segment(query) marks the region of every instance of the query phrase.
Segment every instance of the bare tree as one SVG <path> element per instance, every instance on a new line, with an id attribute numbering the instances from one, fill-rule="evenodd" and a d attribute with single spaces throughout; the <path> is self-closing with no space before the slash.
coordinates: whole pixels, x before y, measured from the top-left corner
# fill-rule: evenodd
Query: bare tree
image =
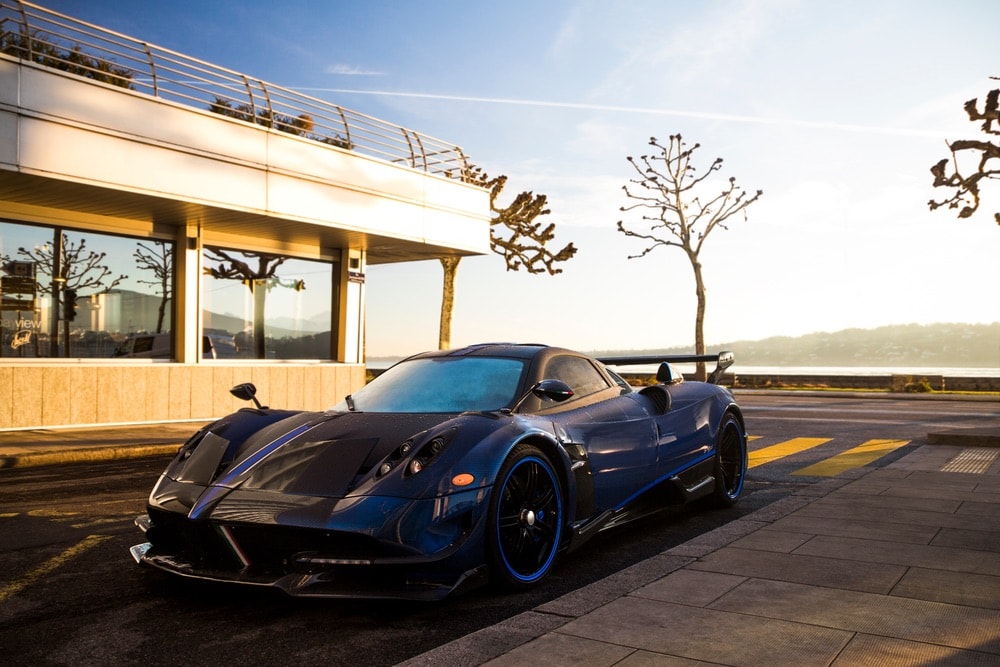
<path id="1" fill-rule="evenodd" d="M 629 259 L 644 257 L 658 247 L 678 247 L 687 255 L 694 274 L 697 303 L 695 323 L 695 354 L 705 354 L 704 321 L 706 306 L 706 292 L 700 255 L 705 241 L 711 232 L 717 228 L 727 229 L 727 219 L 740 212 L 746 219 L 746 209 L 763 194 L 760 189 L 751 197 L 731 177 L 718 189 L 718 182 L 709 178 L 722 167 L 723 159 L 718 157 L 702 175 L 690 161 L 700 143 L 688 148 L 679 134 L 669 136 L 669 141 L 665 146 L 652 137 L 648 143 L 658 150 L 652 155 L 643 155 L 638 159 L 626 157 L 638 176 L 628 181 L 635 187 L 623 186 L 624 192 L 634 203 L 621 207 L 622 212 L 640 211 L 645 231 L 634 231 L 619 220 L 616 228 L 627 236 L 646 240 L 650 244 L 638 255 L 629 256 Z M 704 362 L 697 365 L 697 378 L 704 380 L 706 375 Z M 703 192 L 709 196 L 702 200 Z"/>
<path id="2" fill-rule="evenodd" d="M 485 174 L 478 173 L 471 179 L 490 188 L 490 209 L 494 216 L 490 222 L 490 245 L 493 252 L 505 257 L 507 271 L 517 271 L 523 269 L 533 274 L 546 272 L 553 276 L 563 271 L 556 264 L 570 259 L 578 251 L 571 242 L 557 252 L 553 253 L 545 246 L 555 237 L 555 224 L 551 223 L 544 227 L 536 219 L 551 212 L 546 206 L 547 198 L 544 194 L 536 195 L 529 191 L 522 192 L 506 207 L 498 209 L 497 200 L 507 181 L 507 176 L 500 176 L 490 180 Z M 457 270 L 461 257 L 449 256 L 440 259 L 443 269 L 443 289 L 439 333 L 439 349 L 449 349 L 451 344 L 451 324 L 454 302 L 454 287 Z"/>
<path id="3" fill-rule="evenodd" d="M 172 297 L 173 254 L 170 245 L 161 241 L 154 241 L 156 248 L 151 248 L 143 243 L 137 243 L 137 248 L 133 255 L 139 270 L 147 270 L 152 272 L 155 277 L 151 280 L 137 280 L 138 283 L 150 285 L 158 290 L 160 298 L 157 322 L 155 332 L 158 333 L 162 332 L 167 306 Z"/>
<path id="4" fill-rule="evenodd" d="M 48 280 L 38 279 L 38 292 L 52 294 L 52 351 L 58 349 L 58 325 L 60 300 L 67 305 L 86 295 L 81 292 L 88 291 L 92 294 L 107 293 L 128 276 L 124 274 L 112 278 L 113 273 L 104 262 L 107 253 L 90 251 L 86 247 L 86 240 L 81 238 L 78 244 L 71 243 L 65 233 L 57 232 L 55 243 L 42 245 L 30 250 L 20 247 L 17 254 L 36 262 L 38 276 L 47 276 Z M 70 356 L 69 335 L 70 321 L 64 317 L 65 356 Z"/>
<path id="5" fill-rule="evenodd" d="M 958 218 L 970 218 L 980 207 L 980 186 L 983 181 L 1000 179 L 1000 142 L 983 139 L 956 140 L 947 144 L 952 157 L 942 159 L 930 169 L 934 178 L 933 187 L 955 188 L 953 195 L 940 201 L 930 200 L 928 205 L 932 211 L 942 206 L 952 209 L 959 209 Z M 964 109 L 971 122 L 982 122 L 980 129 L 987 135 L 1000 136 L 1000 88 L 988 92 L 982 110 L 978 107 L 978 97 L 965 102 Z M 960 157 L 967 157 L 966 165 L 973 165 L 970 171 L 962 167 Z M 1000 225 L 1000 212 L 995 212 L 993 218 Z M 990 77 L 999 81 L 1000 77 Z"/>
<path id="6" fill-rule="evenodd" d="M 245 251 L 238 252 L 243 258 L 236 258 L 224 250 L 216 248 L 204 248 L 207 260 L 218 262 L 216 267 L 204 267 L 204 273 L 218 279 L 238 280 L 247 286 L 253 296 L 254 305 L 253 324 L 254 354 L 255 358 L 262 359 L 266 357 L 265 340 L 265 305 L 267 293 L 276 286 L 291 288 L 300 291 L 306 288 L 303 280 L 283 279 L 276 275 L 277 270 L 287 258 L 277 255 Z M 256 260 L 256 267 L 250 264 Z"/>

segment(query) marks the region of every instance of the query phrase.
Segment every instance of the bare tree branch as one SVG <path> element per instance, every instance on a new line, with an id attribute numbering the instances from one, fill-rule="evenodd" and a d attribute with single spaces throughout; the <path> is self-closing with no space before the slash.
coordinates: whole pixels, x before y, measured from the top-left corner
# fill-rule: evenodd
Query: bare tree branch
<path id="1" fill-rule="evenodd" d="M 536 219 L 551 212 L 546 206 L 547 198 L 544 194 L 536 195 L 529 191 L 520 193 L 507 207 L 499 208 L 497 201 L 507 181 L 507 176 L 502 175 L 493 179 L 480 169 L 475 167 L 466 177 L 467 182 L 490 188 L 490 209 L 495 215 L 490 222 L 490 243 L 492 252 L 504 256 L 507 271 L 517 271 L 523 269 L 532 274 L 547 272 L 551 275 L 559 274 L 563 270 L 555 265 L 568 260 L 578 251 L 571 242 L 554 254 L 545 246 L 555 238 L 555 224 L 551 223 L 543 227 Z M 439 331 L 439 349 L 450 348 L 452 314 L 454 303 L 454 282 L 460 257 L 444 257 L 441 261 L 444 273 Z"/>
<path id="2" fill-rule="evenodd" d="M 659 153 L 626 158 L 637 174 L 622 189 L 633 203 L 621 207 L 621 212 L 640 212 L 640 229 L 634 229 L 619 220 L 616 228 L 627 236 L 643 240 L 648 244 L 638 255 L 630 255 L 628 259 L 643 258 L 659 247 L 678 247 L 687 255 L 695 277 L 697 305 L 695 324 L 695 350 L 697 354 L 705 354 L 703 329 L 706 298 L 700 255 L 707 237 L 717 228 L 728 229 L 728 219 L 741 212 L 746 220 L 746 209 L 763 195 L 761 189 L 751 196 L 736 184 L 735 178 L 730 177 L 723 187 L 703 199 L 701 195 L 714 185 L 710 177 L 722 168 L 723 158 L 716 158 L 703 174 L 698 174 L 691 158 L 701 144 L 687 147 L 680 134 L 671 135 L 667 144 L 661 144 L 654 136 L 649 142 Z M 705 365 L 700 363 L 697 370 L 698 379 L 705 379 Z"/>
<path id="3" fill-rule="evenodd" d="M 954 188 L 952 195 L 940 200 L 931 199 L 928 203 L 931 211 L 941 208 L 958 209 L 957 217 L 961 219 L 969 218 L 978 210 L 981 203 L 981 186 L 985 181 L 1000 180 L 1000 143 L 985 139 L 966 139 L 946 143 L 952 157 L 943 159 L 930 168 L 934 187 Z M 978 97 L 964 103 L 964 109 L 971 122 L 981 122 L 980 130 L 987 135 L 1000 136 L 1000 88 L 988 92 L 981 112 L 978 106 Z M 971 172 L 963 169 L 962 161 L 971 164 Z M 994 219 L 1000 226 L 1000 212 L 995 212 Z"/>

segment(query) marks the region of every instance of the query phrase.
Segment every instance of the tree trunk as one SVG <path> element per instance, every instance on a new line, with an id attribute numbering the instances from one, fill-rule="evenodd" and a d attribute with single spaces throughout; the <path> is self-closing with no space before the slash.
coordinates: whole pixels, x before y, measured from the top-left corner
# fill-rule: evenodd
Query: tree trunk
<path id="1" fill-rule="evenodd" d="M 451 325 L 454 302 L 454 289 L 456 273 L 461 257 L 442 257 L 440 259 L 443 269 L 443 286 L 439 330 L 439 350 L 451 349 Z"/>
<path id="2" fill-rule="evenodd" d="M 254 319 L 253 323 L 254 339 L 254 350 L 255 358 L 260 359 L 266 359 L 265 338 L 265 300 L 267 292 L 266 281 L 252 281 L 252 290 L 254 305 Z"/>
<path id="3" fill-rule="evenodd" d="M 702 355 L 706 353 L 703 329 L 706 306 L 706 290 L 702 274 L 702 267 L 696 256 L 691 258 L 695 278 L 697 303 L 695 323 L 695 354 Z M 705 381 L 707 377 L 706 366 L 704 362 L 697 362 L 695 377 L 697 381 Z"/>
<path id="4" fill-rule="evenodd" d="M 155 333 L 161 333 L 163 328 L 163 324 L 165 319 L 166 308 L 167 304 L 167 298 L 165 295 L 161 297 L 160 303 L 158 309 L 158 315 L 156 328 Z"/>

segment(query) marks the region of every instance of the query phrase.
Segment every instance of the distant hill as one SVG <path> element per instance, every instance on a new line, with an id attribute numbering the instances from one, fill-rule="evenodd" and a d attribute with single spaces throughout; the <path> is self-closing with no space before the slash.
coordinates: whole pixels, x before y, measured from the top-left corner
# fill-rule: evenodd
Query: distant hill
<path id="1" fill-rule="evenodd" d="M 707 345 L 708 351 L 732 350 L 740 366 L 767 366 L 914 367 L 1000 368 L 1000 321 L 989 324 L 960 324 L 954 323 L 894 325 L 870 329 L 850 329 L 834 332 L 823 332 L 794 337 L 773 337 L 755 341 L 739 341 Z M 641 350 L 608 350 L 593 352 L 595 356 L 675 354 L 692 353 L 692 346 Z"/>

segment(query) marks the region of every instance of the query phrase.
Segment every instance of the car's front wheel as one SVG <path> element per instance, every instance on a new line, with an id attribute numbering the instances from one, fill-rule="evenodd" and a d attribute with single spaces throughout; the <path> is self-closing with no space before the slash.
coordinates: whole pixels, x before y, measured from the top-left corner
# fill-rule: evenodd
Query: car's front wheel
<path id="1" fill-rule="evenodd" d="M 728 412 L 723 418 L 718 434 L 715 461 L 715 474 L 716 482 L 712 497 L 712 505 L 721 508 L 733 507 L 741 494 L 747 468 L 747 439 L 741 424 L 734 414 Z"/>
<path id="2" fill-rule="evenodd" d="M 549 571 L 555 559 L 561 538 L 564 510 L 563 496 L 558 477 L 551 463 L 544 453 L 532 445 L 519 444 L 505 461 L 496 480 L 489 506 L 489 530 L 487 538 L 487 555 L 492 572 L 499 583 L 509 588 L 526 588 L 540 582 Z"/>

